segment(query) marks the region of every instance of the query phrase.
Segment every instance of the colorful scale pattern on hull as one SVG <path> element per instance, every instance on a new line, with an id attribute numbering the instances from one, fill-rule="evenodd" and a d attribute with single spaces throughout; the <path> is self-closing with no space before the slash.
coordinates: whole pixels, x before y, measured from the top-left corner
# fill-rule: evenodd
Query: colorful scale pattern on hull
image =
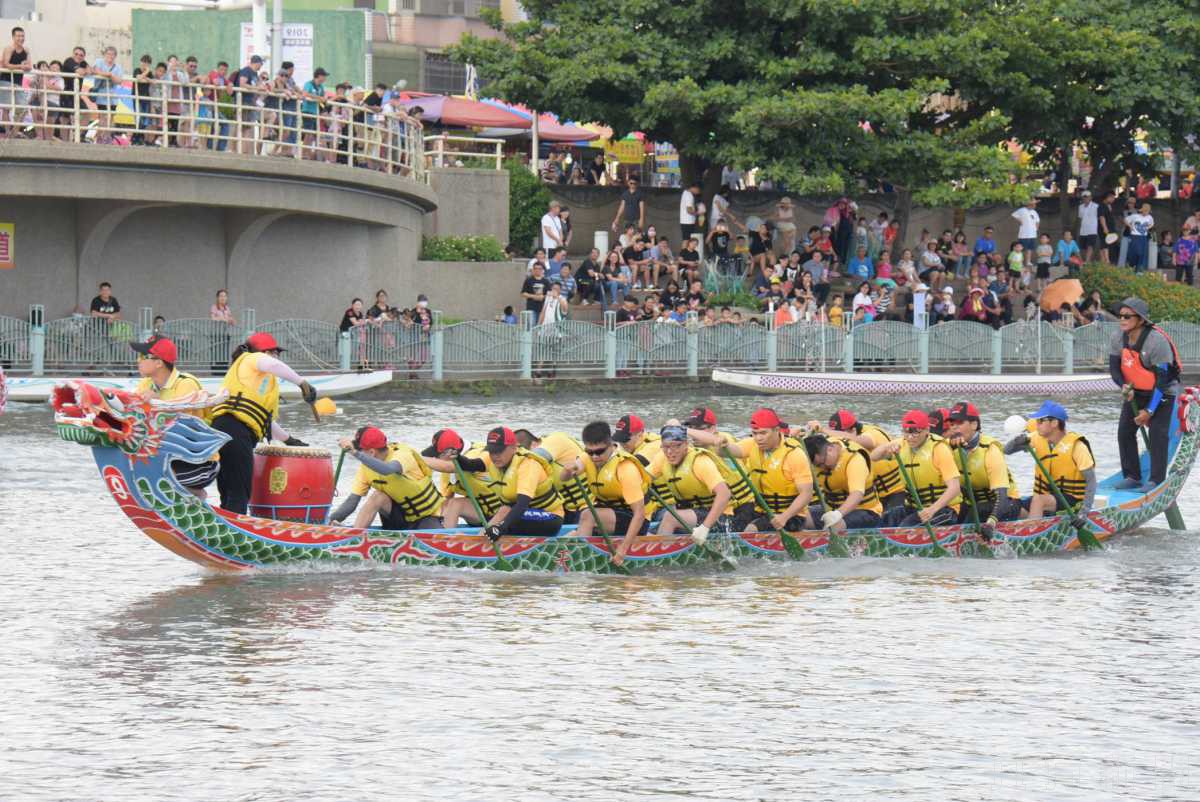
<path id="1" fill-rule="evenodd" d="M 295 523 L 229 513 L 197 499 L 180 487 L 166 468 L 170 454 L 172 416 L 161 414 L 142 417 L 139 423 L 152 422 L 148 439 L 162 448 L 132 450 L 126 443 L 119 448 L 72 423 L 58 422 L 62 439 L 91 445 L 103 479 L 122 510 L 153 540 L 182 556 L 215 570 L 238 571 L 270 566 L 330 563 L 496 568 L 496 554 L 487 538 L 474 534 L 395 532 Z M 1067 518 L 1057 517 L 1000 524 L 992 541 L 985 543 L 970 525 L 936 528 L 939 545 L 953 557 L 1032 556 L 1079 548 L 1077 536 Z M 1197 405 L 1190 404 L 1200 393 L 1192 389 L 1180 404 L 1180 416 L 1185 425 L 1165 483 L 1147 495 L 1090 513 L 1092 531 L 1100 541 L 1143 524 L 1166 510 L 1180 493 L 1197 454 Z M 515 569 L 528 571 L 614 573 L 604 540 L 567 535 L 556 538 L 506 537 L 499 542 L 502 555 Z M 712 556 L 685 536 L 647 536 L 639 538 L 628 554 L 627 564 L 631 570 L 716 566 Z M 934 556 L 932 540 L 924 529 L 855 530 L 843 535 L 852 557 Z M 780 538 L 775 534 L 713 533 L 708 542 L 716 551 L 734 559 L 789 559 Z M 826 553 L 829 541 L 824 533 L 801 533 L 800 543 L 813 557 Z M 144 432 L 147 427 L 134 425 L 132 431 Z"/>

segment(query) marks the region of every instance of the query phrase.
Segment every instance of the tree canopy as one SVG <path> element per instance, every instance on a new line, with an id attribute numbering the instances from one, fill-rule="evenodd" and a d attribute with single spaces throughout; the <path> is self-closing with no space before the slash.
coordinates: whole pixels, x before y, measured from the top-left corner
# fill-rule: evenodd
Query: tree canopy
<path id="1" fill-rule="evenodd" d="M 1170 0 L 1150 0 L 1134 5 L 1118 0 L 765 0 L 598 0 L 525 0 L 528 21 L 507 25 L 491 18 L 504 37 L 489 41 L 466 35 L 453 56 L 476 65 L 491 94 L 575 119 L 605 123 L 618 135 L 634 130 L 677 146 L 686 178 L 707 175 L 706 190 L 715 185 L 721 164 L 755 167 L 798 191 L 844 191 L 860 184 L 891 183 L 904 199 L 959 206 L 1018 199 L 1029 192 L 1005 143 L 1019 141 L 1042 163 L 1059 165 L 1074 143 L 1086 147 L 1101 179 L 1109 180 L 1137 161 L 1133 134 L 1144 130 L 1160 144 L 1185 147 L 1200 116 L 1190 56 L 1200 30 L 1195 13 Z"/>

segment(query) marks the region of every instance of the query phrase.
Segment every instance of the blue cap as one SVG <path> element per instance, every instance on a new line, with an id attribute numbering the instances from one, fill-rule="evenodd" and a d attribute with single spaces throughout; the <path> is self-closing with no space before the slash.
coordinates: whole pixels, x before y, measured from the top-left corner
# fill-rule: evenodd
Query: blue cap
<path id="1" fill-rule="evenodd" d="M 1030 416 L 1034 419 L 1038 419 L 1046 417 L 1058 419 L 1065 423 L 1068 419 L 1068 415 L 1066 410 L 1061 404 L 1048 400 L 1042 403 L 1042 406 Z"/>

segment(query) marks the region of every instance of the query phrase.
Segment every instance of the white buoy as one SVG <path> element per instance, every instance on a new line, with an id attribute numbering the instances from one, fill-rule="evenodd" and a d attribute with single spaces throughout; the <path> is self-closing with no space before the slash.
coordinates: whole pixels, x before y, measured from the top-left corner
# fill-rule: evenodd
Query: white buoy
<path id="1" fill-rule="evenodd" d="M 1007 418 L 1004 423 L 1004 429 L 1006 434 L 1011 437 L 1016 436 L 1026 431 L 1027 427 L 1027 422 L 1025 418 L 1019 415 L 1012 415 Z"/>

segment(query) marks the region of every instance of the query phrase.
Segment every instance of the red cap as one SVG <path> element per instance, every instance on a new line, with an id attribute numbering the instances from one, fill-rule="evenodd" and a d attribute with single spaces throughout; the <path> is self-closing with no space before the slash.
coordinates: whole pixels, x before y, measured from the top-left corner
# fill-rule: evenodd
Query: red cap
<path id="1" fill-rule="evenodd" d="M 756 429 L 774 428 L 781 427 L 785 425 L 776 412 L 772 409 L 763 407 L 759 409 L 750 416 L 750 427 Z"/>
<path id="2" fill-rule="evenodd" d="M 836 431 L 848 431 L 857 426 L 857 417 L 851 412 L 844 409 L 839 409 L 831 417 L 829 423 L 829 428 Z"/>
<path id="3" fill-rule="evenodd" d="M 517 445 L 517 443 L 514 432 L 510 429 L 506 427 L 497 427 L 488 432 L 486 443 L 486 451 L 491 454 L 497 454 L 504 451 L 508 447 Z"/>
<path id="4" fill-rule="evenodd" d="M 688 426 L 695 427 L 699 425 L 710 425 L 715 426 L 717 423 L 717 418 L 715 412 L 709 408 L 697 407 L 692 410 L 684 423 Z"/>
<path id="5" fill-rule="evenodd" d="M 926 412 L 918 409 L 914 409 L 906 412 L 901 421 L 902 428 L 915 428 L 928 429 L 931 424 L 929 416 Z"/>
<path id="6" fill-rule="evenodd" d="M 637 415 L 631 414 L 620 417 L 615 426 L 612 437 L 612 440 L 619 443 L 629 442 L 633 435 L 639 434 L 645 432 L 645 427 L 643 421 Z"/>
<path id="7" fill-rule="evenodd" d="M 139 353 L 157 357 L 163 361 L 172 365 L 178 361 L 178 354 L 176 345 L 168 338 L 156 335 L 145 343 L 131 343 L 131 348 Z"/>
<path id="8" fill-rule="evenodd" d="M 247 344 L 257 352 L 264 352 L 274 350 L 285 351 L 278 344 L 273 335 L 265 332 L 256 332 L 247 339 Z"/>
<path id="9" fill-rule="evenodd" d="M 357 448 L 364 449 L 385 448 L 387 445 L 387 438 L 384 432 L 378 428 L 369 426 L 363 428 L 359 433 L 357 439 Z"/>
<path id="10" fill-rule="evenodd" d="M 464 443 L 461 437 L 453 429 L 442 429 L 435 433 L 433 439 L 433 443 L 436 453 L 440 453 L 449 449 L 460 451 L 463 449 Z"/>
<path id="11" fill-rule="evenodd" d="M 960 401 L 951 408 L 945 418 L 950 421 L 979 420 L 979 412 L 975 405 L 965 401 Z"/>

